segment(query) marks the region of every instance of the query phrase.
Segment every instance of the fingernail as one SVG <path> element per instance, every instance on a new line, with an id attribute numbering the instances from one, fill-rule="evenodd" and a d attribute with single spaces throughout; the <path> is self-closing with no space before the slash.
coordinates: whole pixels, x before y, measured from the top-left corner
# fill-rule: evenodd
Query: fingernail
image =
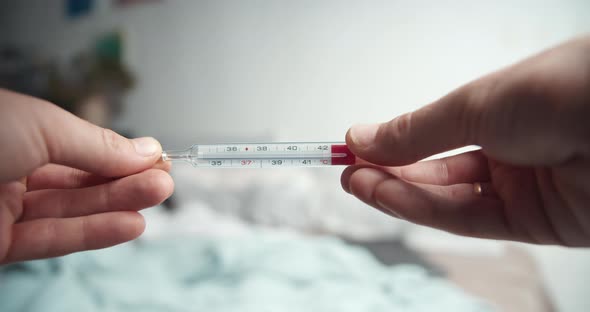
<path id="1" fill-rule="evenodd" d="M 148 137 L 144 137 L 140 138 L 137 138 L 132 140 L 133 143 L 136 151 L 139 155 L 146 157 L 152 156 L 158 152 L 160 148 L 158 141 L 157 142 L 154 138 Z"/>
<path id="2" fill-rule="evenodd" d="M 354 125 L 350 130 L 350 135 L 353 143 L 359 146 L 367 146 L 373 143 L 375 139 L 379 126 L 378 124 L 367 124 L 365 125 Z"/>

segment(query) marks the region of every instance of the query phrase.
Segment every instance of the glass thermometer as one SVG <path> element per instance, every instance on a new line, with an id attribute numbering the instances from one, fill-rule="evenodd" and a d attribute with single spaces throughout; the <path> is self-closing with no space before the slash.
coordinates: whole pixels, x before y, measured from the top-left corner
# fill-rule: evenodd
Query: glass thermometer
<path id="1" fill-rule="evenodd" d="M 188 162 L 196 167 L 231 168 L 265 168 L 288 167 L 320 167 L 340 165 L 351 165 L 355 163 L 356 159 L 344 142 L 285 142 L 280 143 L 237 143 L 215 144 L 196 144 L 185 150 L 173 151 L 164 151 L 161 158 L 165 161 L 174 161 L 178 160 Z"/>

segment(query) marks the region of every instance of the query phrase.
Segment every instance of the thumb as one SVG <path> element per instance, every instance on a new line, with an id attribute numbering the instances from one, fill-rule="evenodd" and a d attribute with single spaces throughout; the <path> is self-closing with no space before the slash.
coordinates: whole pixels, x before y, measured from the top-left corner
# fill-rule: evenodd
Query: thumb
<path id="1" fill-rule="evenodd" d="M 413 112 L 402 115 L 388 122 L 378 124 L 362 125 L 356 125 L 350 128 L 346 135 L 347 145 L 356 156 L 375 164 L 391 166 L 398 166 L 410 164 L 435 154 L 468 145 L 473 144 L 472 129 L 478 118 L 475 111 L 470 111 L 466 101 L 469 97 L 466 90 L 459 90 L 450 94 L 438 101 Z"/>
<path id="2" fill-rule="evenodd" d="M 543 52 L 507 68 L 484 77 L 460 88 L 432 104 L 382 124 L 355 126 L 348 131 L 346 139 L 350 149 L 359 157 L 375 164 L 397 166 L 412 163 L 432 155 L 467 145 L 480 145 L 488 157 L 516 165 L 552 165 L 561 164 L 581 155 L 590 155 L 590 145 L 588 141 L 590 130 L 587 120 L 589 111 L 590 87 L 589 63 L 590 37 L 581 37 Z"/>
<path id="3" fill-rule="evenodd" d="M 580 154 L 580 141 L 588 136 L 580 136 L 580 124 L 587 124 L 579 118 L 585 115 L 576 110 L 576 105 L 561 105 L 560 102 L 574 103 L 583 101 L 578 99 L 540 95 L 531 85 L 531 76 L 520 67 L 515 67 L 488 76 L 464 86 L 435 102 L 413 112 L 402 115 L 386 123 L 354 126 L 347 133 L 346 140 L 352 152 L 360 158 L 379 165 L 398 166 L 410 164 L 430 156 L 468 145 L 479 145 L 488 157 L 515 165 L 553 165 L 563 163 Z M 549 90 L 552 84 L 548 84 L 543 90 Z"/>
<path id="4" fill-rule="evenodd" d="M 0 90 L 0 111 L 7 113 L 0 114 L 0 120 L 7 131 L 0 132 L 0 141 L 3 147 L 3 151 L 0 155 L 0 181 L 10 181 L 25 176 L 35 169 L 47 163 L 52 163 L 64 165 L 107 177 L 114 177 L 123 176 L 139 172 L 152 167 L 158 160 L 161 154 L 161 146 L 154 138 L 143 138 L 130 140 L 110 130 L 96 126 L 73 115 L 52 104 L 30 97 L 6 91 Z"/>

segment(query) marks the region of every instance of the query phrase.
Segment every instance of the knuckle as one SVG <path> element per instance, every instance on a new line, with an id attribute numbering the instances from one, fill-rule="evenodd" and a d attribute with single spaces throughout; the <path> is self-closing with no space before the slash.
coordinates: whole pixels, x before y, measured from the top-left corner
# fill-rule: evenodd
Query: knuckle
<path id="1" fill-rule="evenodd" d="M 449 167 L 447 161 L 443 159 L 444 160 L 441 160 L 438 166 L 438 175 L 440 178 L 441 185 L 442 184 L 448 184 L 449 182 L 450 173 L 449 172 Z"/>
<path id="2" fill-rule="evenodd" d="M 120 136 L 115 132 L 109 129 L 104 129 L 104 127 L 101 131 L 101 133 L 102 139 L 104 144 L 109 150 L 116 151 L 120 150 L 122 147 L 122 141 Z"/>
<path id="3" fill-rule="evenodd" d="M 399 138 L 404 137 L 411 133 L 412 121 L 413 113 L 411 112 L 400 116 L 395 119 L 392 123 L 394 127 L 391 132 L 395 137 L 396 135 L 399 140 Z"/>
<path id="4" fill-rule="evenodd" d="M 399 117 L 396 129 L 397 136 L 396 139 L 397 143 L 405 146 L 405 151 L 406 157 L 415 161 L 420 160 L 419 150 L 413 147 L 417 144 L 416 140 L 418 136 L 412 134 L 413 128 L 414 112 L 410 112 Z"/>
<path id="5" fill-rule="evenodd" d="M 448 195 L 449 197 L 454 199 L 463 197 L 465 195 L 465 191 L 460 188 L 456 187 L 450 187 L 448 190 Z"/>
<path id="6" fill-rule="evenodd" d="M 466 87 L 465 98 L 460 101 L 456 101 L 461 104 L 456 107 L 458 122 L 462 128 L 467 131 L 462 131 L 463 136 L 462 141 L 467 144 L 480 143 L 482 134 L 488 133 L 497 128 L 496 122 L 497 120 L 492 112 L 499 107 L 496 99 L 499 80 L 493 76 L 488 79 L 483 79 L 472 83 Z"/>
<path id="7" fill-rule="evenodd" d="M 81 170 L 74 170 L 71 175 L 70 180 L 71 185 L 74 187 L 81 185 L 83 185 L 85 180 L 87 176 L 87 173 Z"/>
<path id="8" fill-rule="evenodd" d="M 100 207 L 102 207 L 102 210 L 107 211 L 113 207 L 110 206 L 114 203 L 112 203 L 111 192 L 112 192 L 111 185 L 113 184 L 106 184 L 101 187 L 100 188 L 99 195 L 99 199 Z"/>
<path id="9" fill-rule="evenodd" d="M 392 120 L 385 125 L 381 130 L 380 136 L 384 139 L 389 146 L 393 146 L 397 145 L 402 144 L 410 138 L 410 136 L 412 125 L 412 113 L 408 113 L 397 117 Z"/>
<path id="10" fill-rule="evenodd" d="M 81 218 L 80 221 L 80 249 L 83 250 L 87 250 L 91 249 L 90 234 L 90 224 L 88 219 L 86 218 Z"/>
<path id="11" fill-rule="evenodd" d="M 384 124 L 380 128 L 377 135 L 379 140 L 390 145 L 396 144 L 410 132 L 411 122 L 411 116 L 407 116 L 410 114 L 405 114 L 399 116 Z"/>
<path id="12" fill-rule="evenodd" d="M 69 190 L 64 191 L 66 192 L 55 193 L 55 207 L 54 205 L 55 212 L 54 210 L 55 215 L 59 216 L 60 217 L 70 217 L 71 205 L 72 204 Z"/>
<path id="13" fill-rule="evenodd" d="M 381 139 L 380 141 L 390 149 L 394 149 L 403 154 L 410 159 L 417 159 L 417 153 L 416 149 L 412 148 L 414 142 L 414 136 L 412 135 L 413 119 L 414 113 L 411 112 L 397 117 L 385 125 L 382 130 L 380 135 Z"/>
<path id="14" fill-rule="evenodd" d="M 61 256 L 63 253 L 60 249 L 59 251 L 60 246 L 56 246 L 53 242 L 59 241 L 58 233 L 57 231 L 56 222 L 47 222 L 44 227 L 43 231 L 44 233 L 44 237 L 43 241 L 47 243 L 41 245 L 42 250 L 39 250 L 39 253 L 43 255 L 51 255 L 56 253 Z"/>

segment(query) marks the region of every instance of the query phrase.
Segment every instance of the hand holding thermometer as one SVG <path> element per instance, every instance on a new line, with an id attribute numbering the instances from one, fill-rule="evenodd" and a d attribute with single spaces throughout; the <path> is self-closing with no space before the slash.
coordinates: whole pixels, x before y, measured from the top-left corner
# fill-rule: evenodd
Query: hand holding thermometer
<path id="1" fill-rule="evenodd" d="M 196 167 L 230 168 L 264 168 L 287 167 L 321 167 L 339 165 L 353 165 L 356 159 L 344 142 L 290 142 L 288 143 L 246 143 L 224 144 L 202 144 L 194 145 L 186 150 L 174 151 L 164 151 L 161 158 L 165 161 L 183 160 L 190 163 Z"/>

